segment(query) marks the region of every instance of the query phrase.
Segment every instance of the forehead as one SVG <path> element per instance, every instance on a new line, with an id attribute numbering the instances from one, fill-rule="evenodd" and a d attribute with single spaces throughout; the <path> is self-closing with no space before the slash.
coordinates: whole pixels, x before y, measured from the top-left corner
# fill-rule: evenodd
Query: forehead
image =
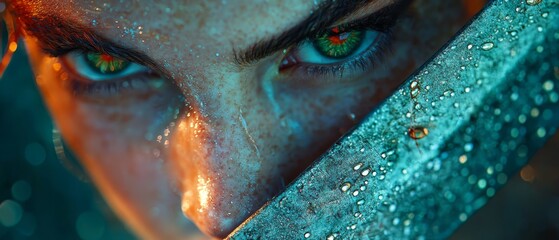
<path id="1" fill-rule="evenodd" d="M 49 14 L 54 14 L 93 28 L 106 37 L 118 43 L 141 45 L 147 45 L 153 47 L 163 45 L 179 45 L 188 48 L 195 48 L 201 45 L 220 45 L 233 46 L 241 48 L 249 45 L 254 41 L 260 40 L 289 28 L 308 17 L 318 1 L 308 0 L 213 0 L 207 0 L 179 1 L 175 0 L 155 1 L 121 1 L 61 0 L 36 0 L 32 1 L 17 1 L 15 5 L 25 6 L 26 10 L 38 15 Z"/>

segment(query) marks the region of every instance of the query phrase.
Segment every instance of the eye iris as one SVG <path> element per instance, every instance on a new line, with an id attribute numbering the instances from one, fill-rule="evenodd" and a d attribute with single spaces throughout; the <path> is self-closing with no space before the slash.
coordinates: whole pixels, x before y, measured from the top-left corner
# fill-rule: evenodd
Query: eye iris
<path id="1" fill-rule="evenodd" d="M 86 54 L 86 59 L 88 64 L 96 71 L 103 74 L 107 73 L 114 74 L 120 72 L 126 68 L 129 64 L 129 62 L 112 56 L 108 54 L 104 53 L 91 52 Z"/>
<path id="2" fill-rule="evenodd" d="M 363 39 L 363 31 L 349 31 L 345 32 L 341 30 L 337 27 L 334 27 L 329 33 L 315 39 L 314 44 L 315 48 L 323 55 L 327 57 L 334 58 L 344 58 L 349 56 L 355 52 L 358 48 Z"/>

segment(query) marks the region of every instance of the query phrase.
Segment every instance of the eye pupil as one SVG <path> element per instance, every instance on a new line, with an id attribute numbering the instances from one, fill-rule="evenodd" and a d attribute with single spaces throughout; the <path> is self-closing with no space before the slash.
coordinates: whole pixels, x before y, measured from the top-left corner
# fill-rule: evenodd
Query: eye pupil
<path id="1" fill-rule="evenodd" d="M 85 55 L 86 61 L 91 68 L 95 71 L 99 73 L 106 74 L 114 74 L 118 73 L 122 71 L 128 67 L 129 62 L 124 60 L 105 53 L 94 52 L 90 52 Z"/>
<path id="2" fill-rule="evenodd" d="M 349 56 L 355 52 L 359 47 L 363 39 L 363 32 L 359 31 L 352 31 L 342 32 L 338 27 L 331 29 L 330 33 L 317 38 L 313 42 L 314 46 L 318 51 L 321 54 L 326 57 L 333 58 L 344 58 Z"/>

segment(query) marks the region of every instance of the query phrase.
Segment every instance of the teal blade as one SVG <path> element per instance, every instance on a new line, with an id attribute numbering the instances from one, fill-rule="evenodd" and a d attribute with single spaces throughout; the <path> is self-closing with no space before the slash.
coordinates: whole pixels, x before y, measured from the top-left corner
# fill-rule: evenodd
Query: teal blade
<path id="1" fill-rule="evenodd" d="M 511 175 L 516 173 L 556 130 L 559 122 L 559 2 L 547 0 L 511 1 L 500 0 L 491 2 L 475 19 L 431 60 L 412 76 L 391 96 L 374 111 L 357 127 L 338 142 L 281 193 L 263 207 L 229 236 L 232 239 L 436 239 L 448 237 L 465 221 L 503 186 Z"/>

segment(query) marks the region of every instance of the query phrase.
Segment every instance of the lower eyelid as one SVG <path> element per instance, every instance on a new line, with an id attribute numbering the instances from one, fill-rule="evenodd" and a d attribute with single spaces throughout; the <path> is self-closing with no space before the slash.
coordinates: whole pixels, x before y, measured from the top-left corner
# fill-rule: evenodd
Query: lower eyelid
<path id="1" fill-rule="evenodd" d="M 143 94 L 155 90 L 165 84 L 165 80 L 158 75 L 152 72 L 143 72 L 127 76 L 121 78 L 101 81 L 93 81 L 82 76 L 69 67 L 64 61 L 59 59 L 61 66 L 60 72 L 63 73 L 59 77 L 63 84 L 74 96 L 92 100 L 110 97 L 117 97 L 126 92 Z"/>
<path id="2" fill-rule="evenodd" d="M 71 78 L 68 85 L 74 94 L 80 96 L 103 97 L 109 97 L 121 95 L 126 91 L 142 92 L 151 90 L 152 86 L 148 83 L 155 80 L 148 77 L 140 75 L 136 77 L 122 80 L 98 82 L 86 83 L 81 80 Z"/>

